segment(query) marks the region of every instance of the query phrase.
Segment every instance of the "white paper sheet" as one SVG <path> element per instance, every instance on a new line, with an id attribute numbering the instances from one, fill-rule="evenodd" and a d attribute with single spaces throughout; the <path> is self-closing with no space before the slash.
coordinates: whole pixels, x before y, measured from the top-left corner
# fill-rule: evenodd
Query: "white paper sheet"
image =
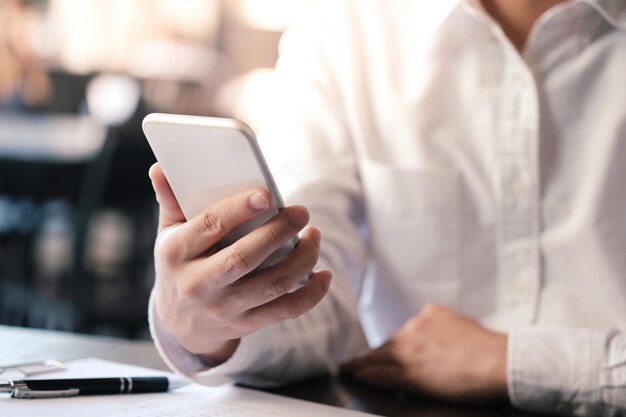
<path id="1" fill-rule="evenodd" d="M 372 416 L 368 414 L 289 398 L 229 385 L 220 387 L 205 387 L 194 384 L 168 393 L 88 396 L 48 399 L 14 399 L 5 394 L 0 394 L 0 416 L 23 417 L 48 416 L 77 417 L 114 417 L 240 417 L 245 416 L 290 417 L 295 416 L 306 417 L 328 416 L 347 417 Z M 90 377 L 105 377 L 169 375 L 165 372 L 96 359 L 85 359 L 69 362 L 67 371 L 38 376 L 39 379 Z M 0 379 L 9 379 L 20 375 L 12 375 L 7 372 Z"/>

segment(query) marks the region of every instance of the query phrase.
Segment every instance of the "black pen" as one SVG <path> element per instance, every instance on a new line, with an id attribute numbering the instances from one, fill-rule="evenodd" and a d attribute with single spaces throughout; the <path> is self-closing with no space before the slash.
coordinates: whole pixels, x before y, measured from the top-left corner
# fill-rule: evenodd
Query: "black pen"
<path id="1" fill-rule="evenodd" d="M 29 380 L 13 380 L 0 383 L 0 393 L 10 393 L 13 398 L 44 398 L 65 397 L 81 395 L 125 394 L 138 393 L 158 393 L 182 387 L 191 384 L 183 379 L 161 376 L 157 377 L 127 377 L 105 378 Z"/>

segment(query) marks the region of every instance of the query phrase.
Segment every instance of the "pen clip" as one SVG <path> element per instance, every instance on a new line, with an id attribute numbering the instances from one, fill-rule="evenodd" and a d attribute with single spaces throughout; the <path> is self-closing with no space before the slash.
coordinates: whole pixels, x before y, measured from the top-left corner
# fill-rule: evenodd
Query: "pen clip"
<path id="1" fill-rule="evenodd" d="M 15 398 L 24 399 L 50 398 L 67 397 L 79 395 L 80 391 L 78 388 L 72 388 L 61 390 L 32 390 L 24 383 L 20 381 L 15 381 L 13 389 L 11 396 Z"/>

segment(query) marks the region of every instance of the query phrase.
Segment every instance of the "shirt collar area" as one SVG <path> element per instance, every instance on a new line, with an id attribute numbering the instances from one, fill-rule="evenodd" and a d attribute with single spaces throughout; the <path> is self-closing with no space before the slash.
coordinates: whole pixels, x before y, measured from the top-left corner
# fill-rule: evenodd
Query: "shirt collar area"
<path id="1" fill-rule="evenodd" d="M 582 3 L 587 3 L 593 8 L 609 23 L 618 29 L 626 30 L 626 0 L 576 0 Z"/>
<path id="2" fill-rule="evenodd" d="M 591 7 L 609 23 L 619 29 L 626 30 L 626 0 L 570 0 L 570 1 L 587 4 Z M 479 11 L 484 14 L 487 14 L 481 0 L 459 0 L 459 2 L 474 9 Z"/>

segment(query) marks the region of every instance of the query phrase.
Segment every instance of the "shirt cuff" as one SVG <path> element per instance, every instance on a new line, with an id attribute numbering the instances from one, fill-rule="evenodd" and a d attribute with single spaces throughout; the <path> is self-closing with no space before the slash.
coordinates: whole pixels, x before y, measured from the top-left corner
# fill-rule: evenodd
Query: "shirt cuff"
<path id="1" fill-rule="evenodd" d="M 259 362 L 256 354 L 261 346 L 271 351 L 274 338 L 268 328 L 263 331 L 258 331 L 242 339 L 233 355 L 225 362 L 217 366 L 213 366 L 194 354 L 185 349 L 162 325 L 157 314 L 152 295 L 149 304 L 149 324 L 151 334 L 158 352 L 168 367 L 178 374 L 196 383 L 211 386 L 223 385 L 234 382 L 234 376 L 253 368 Z M 261 381 L 252 380 L 244 382 L 253 385 L 262 385 Z M 241 378 L 237 378 L 237 382 L 242 382 Z"/>
<path id="2" fill-rule="evenodd" d="M 510 400 L 515 406 L 527 410 L 572 415 L 595 415 L 599 404 L 598 375 L 602 359 L 605 336 L 603 332 L 586 329 L 572 329 L 537 327 L 525 327 L 509 332 L 508 355 L 508 392 Z"/>

